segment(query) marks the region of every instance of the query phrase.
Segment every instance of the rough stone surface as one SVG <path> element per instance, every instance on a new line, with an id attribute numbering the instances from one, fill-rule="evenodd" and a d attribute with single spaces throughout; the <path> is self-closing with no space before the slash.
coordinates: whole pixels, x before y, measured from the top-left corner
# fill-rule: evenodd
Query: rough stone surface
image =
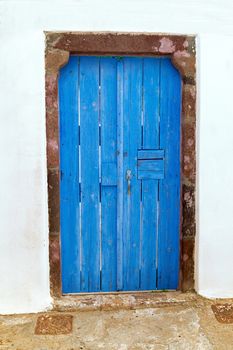
<path id="1" fill-rule="evenodd" d="M 186 83 L 183 86 L 182 106 L 182 111 L 185 116 L 185 118 L 189 120 L 190 118 L 191 120 L 195 119 L 196 111 L 196 89 L 195 85 L 194 85 Z"/>
<path id="2" fill-rule="evenodd" d="M 46 36 L 47 40 L 47 50 L 56 49 L 65 50 L 77 53 L 104 53 L 102 54 L 110 53 L 115 54 L 126 53 L 147 54 L 151 53 L 164 54 L 170 54 L 176 51 L 182 52 L 183 54 L 190 55 L 191 47 L 193 44 L 193 37 L 178 35 L 173 35 L 149 33 L 130 33 L 98 32 L 94 33 L 88 32 L 60 32 L 62 33 L 56 32 L 52 33 L 48 32 Z"/>
<path id="3" fill-rule="evenodd" d="M 0 316 L 0 349 L 25 350 L 95 350 L 99 349 L 110 350 L 205 350 L 213 349 L 221 350 L 231 350 L 233 342 L 233 324 L 221 324 L 217 321 L 211 308 L 211 305 L 217 303 L 218 305 L 225 302 L 209 300 L 204 299 L 195 295 L 184 294 L 176 298 L 172 298 L 177 302 L 158 307 L 145 307 L 142 309 L 131 309 L 125 310 L 121 309 L 108 311 L 100 310 L 85 312 L 79 312 L 75 311 L 68 314 L 73 316 L 73 327 L 71 333 L 67 334 L 51 335 L 36 335 L 34 331 L 38 318 L 61 317 L 64 313 L 51 312 L 44 314 L 17 315 L 7 316 Z M 233 303 L 233 300 L 229 300 L 228 305 Z"/>
<path id="4" fill-rule="evenodd" d="M 60 204 L 59 185 L 59 171 L 56 169 L 48 169 L 48 187 L 50 191 L 50 195 L 48 199 L 49 213 L 49 228 L 50 234 L 52 233 L 59 232 L 60 228 L 60 223 L 59 208 Z"/>
<path id="5" fill-rule="evenodd" d="M 195 209 L 194 205 L 195 199 L 195 190 L 194 185 L 185 185 L 184 183 L 182 188 L 183 194 L 183 209 L 182 226 L 183 238 L 192 237 L 196 236 L 195 235 Z"/>
<path id="6" fill-rule="evenodd" d="M 69 58 L 69 54 L 67 51 L 61 50 L 53 50 L 55 49 L 49 50 L 47 45 L 46 58 L 46 72 L 50 74 L 54 74 L 53 73 L 56 75 L 59 68 L 60 68 L 67 62 Z"/>
<path id="7" fill-rule="evenodd" d="M 52 296 L 60 296 L 61 292 L 61 277 L 60 256 L 60 239 L 59 235 L 51 235 L 50 233 L 49 246 L 50 266 L 50 287 L 52 294 Z"/>
<path id="8" fill-rule="evenodd" d="M 77 310 L 81 311 L 108 310 L 131 309 L 136 309 L 145 308 L 164 307 L 174 305 L 178 303 L 181 305 L 195 298 L 195 294 L 191 293 L 184 293 L 172 291 L 173 292 L 166 292 L 154 291 L 156 292 L 151 292 L 113 293 L 92 294 L 68 295 L 63 296 L 60 298 L 54 298 L 54 311 L 63 311 L 68 312 Z"/>
<path id="9" fill-rule="evenodd" d="M 214 313 L 216 318 L 220 323 L 224 323 L 228 324 L 229 323 L 233 324 L 233 304 L 215 304 L 217 305 L 212 305 L 212 309 Z"/>
<path id="10" fill-rule="evenodd" d="M 182 290 L 184 291 L 193 290 L 194 282 L 194 237 L 188 237 L 183 239 L 182 244 L 182 282 L 183 280 L 182 286 Z"/>
<path id="11" fill-rule="evenodd" d="M 37 320 L 35 328 L 35 334 L 40 335 L 52 335 L 67 334 L 71 333 L 72 329 L 72 325 L 73 317 L 72 315 L 59 314 L 57 315 L 51 314 L 47 313 L 49 314 L 45 314 L 38 317 Z"/>
<path id="12" fill-rule="evenodd" d="M 47 144 L 47 164 L 48 168 L 52 168 L 59 167 L 59 139 L 58 134 L 59 136 L 58 121 L 58 85 L 57 74 L 46 74 L 46 80 L 45 84 L 46 92 L 46 122 Z"/>

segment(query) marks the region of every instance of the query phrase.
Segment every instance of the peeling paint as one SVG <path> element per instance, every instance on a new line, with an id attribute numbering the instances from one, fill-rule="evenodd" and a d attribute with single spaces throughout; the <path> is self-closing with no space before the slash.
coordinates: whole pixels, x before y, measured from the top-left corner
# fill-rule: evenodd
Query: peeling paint
<path id="1" fill-rule="evenodd" d="M 165 37 L 160 40 L 159 39 L 160 43 L 159 52 L 164 53 L 173 53 L 175 50 L 175 45 L 174 45 L 172 40 L 168 38 Z"/>

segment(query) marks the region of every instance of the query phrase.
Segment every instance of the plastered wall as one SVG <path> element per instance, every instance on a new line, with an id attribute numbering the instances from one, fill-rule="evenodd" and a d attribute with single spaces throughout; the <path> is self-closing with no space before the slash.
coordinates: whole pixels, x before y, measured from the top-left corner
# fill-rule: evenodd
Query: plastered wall
<path id="1" fill-rule="evenodd" d="M 231 0 L 164 1 L 152 0 L 99 1 L 89 0 L 63 1 L 8 1 L 0 1 L 0 157 L 1 161 L 0 182 L 0 313 L 36 312 L 51 307 L 49 290 L 48 235 L 45 122 L 44 83 L 44 30 L 123 31 L 138 31 L 192 34 L 197 34 L 198 84 L 198 122 L 197 129 L 198 151 L 198 175 L 196 261 L 196 288 L 199 293 L 208 297 L 233 297 L 233 161 L 233 109 L 232 105 L 233 95 L 232 83 L 233 79 L 233 4 Z"/>

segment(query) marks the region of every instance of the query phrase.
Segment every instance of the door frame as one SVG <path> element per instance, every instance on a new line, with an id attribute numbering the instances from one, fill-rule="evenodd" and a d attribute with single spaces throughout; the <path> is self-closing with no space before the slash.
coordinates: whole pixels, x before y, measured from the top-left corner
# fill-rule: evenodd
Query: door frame
<path id="1" fill-rule="evenodd" d="M 91 55 L 102 55 L 159 57 L 163 56 L 170 57 L 173 64 L 181 74 L 182 84 L 181 138 L 181 170 L 180 237 L 180 261 L 179 290 L 186 291 L 194 289 L 194 251 L 196 227 L 195 214 L 196 170 L 196 137 L 195 133 L 196 125 L 196 48 L 194 35 L 179 35 L 148 33 L 95 32 L 45 32 L 46 39 L 45 62 L 46 126 L 47 152 L 48 207 L 49 217 L 49 254 L 50 276 L 50 289 L 51 295 L 57 298 L 62 298 L 61 279 L 60 227 L 60 199 L 59 126 L 58 82 L 59 70 L 68 62 L 70 54 Z"/>

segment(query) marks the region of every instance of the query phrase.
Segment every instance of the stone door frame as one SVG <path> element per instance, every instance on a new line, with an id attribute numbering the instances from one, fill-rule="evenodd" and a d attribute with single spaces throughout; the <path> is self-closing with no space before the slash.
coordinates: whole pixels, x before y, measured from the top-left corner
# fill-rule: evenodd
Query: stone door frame
<path id="1" fill-rule="evenodd" d="M 181 74 L 182 84 L 181 141 L 181 207 L 180 240 L 180 272 L 179 289 L 183 291 L 194 290 L 194 251 L 196 227 L 195 214 L 196 170 L 196 138 L 195 134 L 196 124 L 196 59 L 195 36 L 189 35 L 179 35 L 148 33 L 93 32 L 45 32 L 46 40 L 45 61 L 46 73 L 45 77 L 46 85 L 46 121 L 47 155 L 48 197 L 49 221 L 49 252 L 50 274 L 50 286 L 51 296 L 62 298 L 61 283 L 60 227 L 60 197 L 59 188 L 60 176 L 59 153 L 59 115 L 58 92 L 58 78 L 60 68 L 68 62 L 70 54 L 95 55 L 103 55 L 148 56 L 157 57 L 166 56 L 171 58 L 172 62 Z"/>

